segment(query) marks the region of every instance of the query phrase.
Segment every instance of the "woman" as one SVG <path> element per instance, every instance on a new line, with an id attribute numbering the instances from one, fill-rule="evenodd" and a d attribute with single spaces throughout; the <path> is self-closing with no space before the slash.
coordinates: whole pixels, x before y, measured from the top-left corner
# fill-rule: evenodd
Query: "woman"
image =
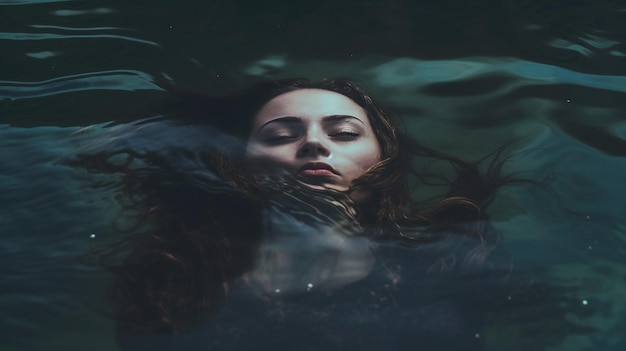
<path id="1" fill-rule="evenodd" d="M 480 325 L 486 302 L 500 296 L 500 280 L 508 271 L 510 259 L 499 247 L 498 234 L 488 225 L 485 210 L 498 188 L 514 179 L 500 175 L 501 164 L 497 153 L 484 174 L 475 164 L 425 147 L 398 131 L 387 114 L 362 89 L 347 81 L 332 79 L 317 81 L 293 79 L 264 83 L 229 97 L 173 92 L 171 100 L 157 107 L 172 131 L 178 126 L 210 127 L 205 133 L 210 145 L 204 150 L 138 150 L 124 146 L 81 156 L 72 163 L 95 172 L 122 174 L 120 200 L 135 223 L 125 240 L 90 254 L 116 276 L 113 291 L 120 344 L 124 349 L 204 347 L 208 349 L 291 349 L 295 344 L 304 349 L 342 349 L 359 346 L 368 349 L 383 347 L 409 348 L 418 339 L 426 347 L 482 346 Z M 415 201 L 411 184 L 443 187 L 442 193 L 427 200 Z M 430 301 L 440 294 L 453 293 L 462 285 L 471 296 L 463 300 Z M 446 161 L 454 174 L 448 178 L 428 169 L 434 161 Z M 375 327 L 377 337 L 349 337 L 350 332 L 366 333 Z M 166 340 L 146 335 L 178 335 Z M 475 293 L 489 285 L 491 294 Z M 379 312 L 362 315 L 365 307 Z M 254 319 L 269 314 L 267 323 Z"/>

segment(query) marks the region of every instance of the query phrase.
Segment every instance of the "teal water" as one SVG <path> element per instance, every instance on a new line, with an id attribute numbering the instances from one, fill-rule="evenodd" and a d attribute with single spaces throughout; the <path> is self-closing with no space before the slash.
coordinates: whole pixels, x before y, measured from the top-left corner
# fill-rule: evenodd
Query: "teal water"
<path id="1" fill-rule="evenodd" d="M 525 171 L 544 182 L 545 189 L 511 188 L 503 191 L 490 211 L 518 268 L 555 287 L 550 299 L 535 299 L 506 316 L 494 314 L 486 332 L 488 350 L 623 350 L 626 345 L 626 302 L 626 226 L 625 213 L 626 98 L 626 6 L 620 1 L 370 1 L 267 2 L 235 1 L 188 2 L 26 1 L 0 1 L 0 258 L 1 350 L 115 349 L 112 321 L 105 319 L 97 302 L 102 288 L 102 272 L 76 263 L 76 256 L 119 235 L 110 227 L 117 211 L 112 189 L 93 189 L 91 175 L 63 165 L 63 160 L 94 145 L 103 145 L 115 131 L 105 123 L 121 118 L 138 105 L 163 94 L 156 82 L 163 79 L 210 92 L 225 92 L 264 79 L 304 76 L 312 78 L 342 76 L 361 82 L 391 112 L 403 118 L 406 129 L 424 144 L 469 158 L 478 159 L 509 139 L 522 137 L 509 168 Z M 555 304 L 566 311 L 566 322 L 549 314 Z M 155 141 L 139 138 L 133 142 L 146 146 Z"/>

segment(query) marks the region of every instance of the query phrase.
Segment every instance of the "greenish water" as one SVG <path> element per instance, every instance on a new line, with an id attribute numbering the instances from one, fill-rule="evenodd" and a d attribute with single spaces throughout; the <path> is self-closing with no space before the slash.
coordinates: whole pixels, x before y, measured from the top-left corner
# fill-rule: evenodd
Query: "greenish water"
<path id="1" fill-rule="evenodd" d="M 404 120 L 405 128 L 424 144 L 472 159 L 480 158 L 508 139 L 523 137 L 509 166 L 543 180 L 545 189 L 511 188 L 504 191 L 491 208 L 492 216 L 520 270 L 554 287 L 551 292 L 493 314 L 485 332 L 488 350 L 623 350 L 626 345 L 626 302 L 626 223 L 625 219 L 626 92 L 626 6 L 620 1 L 322 1 L 312 2 L 190 1 L 180 2 L 150 1 L 119 2 L 89 0 L 81 1 L 0 1 L 0 272 L 1 350 L 115 349 L 112 322 L 104 318 L 96 302 L 102 287 L 102 272 L 78 264 L 75 258 L 90 248 L 119 236 L 110 226 L 117 210 L 111 189 L 93 189 L 91 176 L 59 162 L 93 145 L 106 143 L 108 130 L 102 123 L 121 118 L 139 104 L 163 94 L 156 81 L 166 78 L 180 85 L 213 93 L 229 91 L 263 79 L 294 77 L 347 77 L 363 84 L 390 111 Z M 556 305 L 565 311 L 566 320 L 556 318 L 552 312 Z M 150 146 L 154 140 L 137 138 L 134 145 Z"/>

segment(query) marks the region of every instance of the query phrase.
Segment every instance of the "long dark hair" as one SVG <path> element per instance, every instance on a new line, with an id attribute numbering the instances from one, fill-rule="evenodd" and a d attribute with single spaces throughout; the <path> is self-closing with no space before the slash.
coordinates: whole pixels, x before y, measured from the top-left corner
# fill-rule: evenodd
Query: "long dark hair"
<path id="1" fill-rule="evenodd" d="M 327 195 L 332 201 L 311 201 L 312 206 L 324 206 L 358 224 L 361 234 L 376 240 L 399 240 L 407 242 L 448 241 L 452 244 L 469 239 L 476 243 L 459 261 L 469 265 L 481 265 L 499 244 L 499 235 L 487 224 L 486 209 L 500 186 L 516 181 L 513 177 L 502 175 L 504 146 L 482 161 L 472 162 L 426 147 L 398 130 L 388 114 L 362 89 L 353 83 L 339 79 L 309 80 L 300 78 L 265 82 L 235 94 L 218 97 L 182 91 L 170 85 L 171 96 L 146 110 L 179 124 L 207 125 L 216 130 L 214 148 L 191 155 L 177 155 L 198 160 L 216 176 L 219 184 L 208 190 L 198 186 L 197 179 L 179 170 L 165 157 L 157 152 L 131 150 L 127 148 L 80 155 L 69 164 L 95 172 L 121 175 L 119 198 L 126 215 L 133 224 L 124 239 L 113 245 L 97 249 L 85 256 L 114 273 L 113 299 L 116 304 L 115 315 L 121 331 L 177 332 L 199 318 L 213 312 L 227 295 L 229 284 L 251 269 L 261 237 L 262 210 L 266 200 L 275 194 L 288 192 L 305 199 L 312 190 L 284 177 L 278 182 L 260 178 L 247 168 L 243 155 L 253 116 L 263 105 L 276 96 L 299 89 L 321 89 L 336 92 L 349 98 L 365 110 L 381 147 L 381 160 L 362 176 L 356 179 L 345 194 L 330 190 Z M 415 200 L 410 184 L 440 185 L 444 191 L 429 200 Z M 417 158 L 423 166 L 438 162 L 446 162 L 454 175 L 447 177 L 414 162 Z M 372 195 L 366 206 L 353 204 L 349 195 L 358 190 L 365 190 Z M 125 155 L 126 162 L 113 161 L 118 155 Z"/>

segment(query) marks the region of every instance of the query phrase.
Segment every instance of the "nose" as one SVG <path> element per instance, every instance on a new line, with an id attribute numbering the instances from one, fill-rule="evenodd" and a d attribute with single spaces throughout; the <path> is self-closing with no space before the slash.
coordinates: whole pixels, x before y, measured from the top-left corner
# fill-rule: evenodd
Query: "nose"
<path id="1" fill-rule="evenodd" d="M 317 139 L 307 139 L 300 147 L 297 152 L 297 157 L 312 157 L 319 156 L 326 157 L 330 155 L 330 149 Z"/>

